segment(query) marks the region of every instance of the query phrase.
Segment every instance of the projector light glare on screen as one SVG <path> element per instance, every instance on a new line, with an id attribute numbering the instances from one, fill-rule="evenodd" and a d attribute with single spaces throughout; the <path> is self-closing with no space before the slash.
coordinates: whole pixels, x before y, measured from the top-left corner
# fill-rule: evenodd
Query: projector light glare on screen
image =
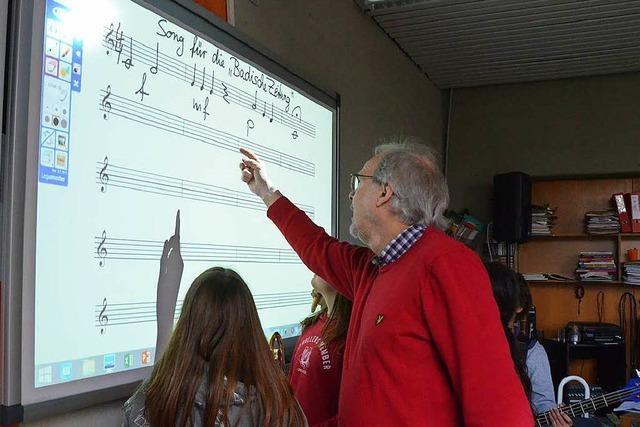
<path id="1" fill-rule="evenodd" d="M 266 337 L 278 331 L 285 338 L 300 334 L 299 321 L 309 313 L 311 274 L 267 217 L 265 206 L 239 178 L 240 146 L 256 152 L 284 193 L 316 222 L 331 232 L 333 212 L 334 146 L 336 112 L 280 78 L 224 46 L 134 2 L 126 0 L 92 2 L 47 0 L 40 77 L 42 91 L 38 121 L 33 380 L 35 391 L 151 366 L 155 363 L 157 282 L 164 242 L 175 233 L 176 212 L 180 212 L 180 250 L 184 264 L 173 320 L 178 318 L 187 289 L 197 275 L 213 265 L 235 269 L 245 280 L 253 293 Z"/>

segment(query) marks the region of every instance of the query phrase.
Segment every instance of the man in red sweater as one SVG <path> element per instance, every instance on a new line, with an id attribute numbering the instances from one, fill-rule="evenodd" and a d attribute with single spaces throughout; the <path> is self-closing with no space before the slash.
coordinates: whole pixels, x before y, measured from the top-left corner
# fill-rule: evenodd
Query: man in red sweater
<path id="1" fill-rule="evenodd" d="M 436 226 L 448 203 L 448 189 L 434 157 L 423 145 L 389 144 L 377 148 L 375 154 L 351 180 L 352 225 L 350 231 L 368 247 L 363 248 L 333 239 L 283 196 L 269 180 L 262 162 L 250 151 L 242 149 L 242 179 L 268 206 L 268 215 L 307 266 L 354 303 L 345 349 L 342 384 L 339 401 L 338 421 L 340 426 L 485 426 L 532 427 L 533 421 L 529 405 L 511 359 L 486 271 L 477 256 L 463 245 L 446 236 Z"/>

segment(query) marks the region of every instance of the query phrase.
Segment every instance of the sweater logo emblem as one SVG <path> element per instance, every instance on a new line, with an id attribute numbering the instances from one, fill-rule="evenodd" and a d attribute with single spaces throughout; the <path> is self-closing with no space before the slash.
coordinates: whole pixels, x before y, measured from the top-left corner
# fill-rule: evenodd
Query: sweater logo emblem
<path id="1" fill-rule="evenodd" d="M 376 326 L 380 324 L 383 320 L 384 319 L 384 315 L 382 314 L 378 314 L 376 318 Z"/>
<path id="2" fill-rule="evenodd" d="M 305 347 L 300 358 L 300 364 L 302 368 L 306 370 L 309 366 L 312 349 L 311 347 Z"/>

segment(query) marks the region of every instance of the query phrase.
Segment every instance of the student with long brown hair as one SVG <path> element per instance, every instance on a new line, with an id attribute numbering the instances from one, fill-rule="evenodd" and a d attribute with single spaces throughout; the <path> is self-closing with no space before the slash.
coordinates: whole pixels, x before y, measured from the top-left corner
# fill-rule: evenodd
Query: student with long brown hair
<path id="1" fill-rule="evenodd" d="M 505 265 L 498 262 L 487 262 L 485 266 L 491 282 L 494 298 L 499 310 L 500 318 L 509 347 L 514 367 L 520 379 L 526 395 L 532 405 L 532 411 L 538 413 L 531 397 L 540 395 L 540 387 L 541 383 L 538 379 L 543 373 L 545 367 L 540 367 L 535 377 L 536 381 L 532 381 L 532 372 L 529 368 L 531 365 L 526 346 L 517 341 L 513 332 L 516 315 L 521 312 L 526 303 L 522 298 L 526 295 L 521 286 L 527 286 L 522 276 Z M 573 425 L 573 421 L 565 414 L 554 407 L 544 409 L 550 409 L 549 416 L 552 427 L 569 427 Z M 545 352 L 546 365 L 546 373 L 549 377 L 547 382 L 551 384 L 551 374 L 549 368 L 549 363 Z"/>
<path id="2" fill-rule="evenodd" d="M 307 426 L 304 414 L 294 397 L 284 374 L 275 364 L 267 345 L 252 295 L 243 279 L 232 270 L 216 267 L 207 270 L 195 279 L 184 300 L 181 314 L 166 351 L 157 362 L 151 375 L 125 405 L 125 426 L 175 427 L 196 426 Z"/>
<path id="3" fill-rule="evenodd" d="M 333 289 L 327 282 L 315 274 L 311 281 L 314 297 L 313 313 L 317 302 L 322 308 L 302 321 L 303 331 L 294 350 L 289 373 L 289 378 L 295 395 L 304 411 L 310 426 L 335 424 L 338 410 L 338 402 L 342 371 L 342 364 L 346 337 L 351 313 L 352 303 Z"/>

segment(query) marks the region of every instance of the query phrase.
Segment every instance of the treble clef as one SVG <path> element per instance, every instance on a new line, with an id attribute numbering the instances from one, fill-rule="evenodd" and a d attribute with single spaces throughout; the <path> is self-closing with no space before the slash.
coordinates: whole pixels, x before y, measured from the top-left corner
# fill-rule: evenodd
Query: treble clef
<path id="1" fill-rule="evenodd" d="M 106 172 L 106 170 L 108 166 L 108 158 L 106 155 L 103 162 L 104 165 L 100 171 L 99 176 L 100 182 L 102 183 L 101 190 L 102 193 L 105 193 L 107 189 L 107 185 L 109 181 L 109 176 Z"/>
<path id="2" fill-rule="evenodd" d="M 112 107 L 110 102 L 107 100 L 110 98 L 111 92 L 111 87 L 112 86 L 108 85 L 104 95 L 101 102 L 102 108 L 104 112 L 103 117 L 106 120 L 108 117 Z"/>
<path id="3" fill-rule="evenodd" d="M 101 327 L 100 332 L 103 335 L 106 331 L 106 327 L 108 323 L 108 317 L 105 313 L 106 310 L 108 305 L 107 302 L 107 298 L 105 297 L 102 304 L 102 308 L 98 316 L 98 321 Z"/>
<path id="4" fill-rule="evenodd" d="M 106 236 L 106 230 L 103 230 L 102 235 L 102 239 L 98 246 L 96 251 L 97 255 L 100 259 L 99 264 L 100 267 L 104 267 L 106 258 L 108 254 L 108 252 L 105 246 Z"/>

